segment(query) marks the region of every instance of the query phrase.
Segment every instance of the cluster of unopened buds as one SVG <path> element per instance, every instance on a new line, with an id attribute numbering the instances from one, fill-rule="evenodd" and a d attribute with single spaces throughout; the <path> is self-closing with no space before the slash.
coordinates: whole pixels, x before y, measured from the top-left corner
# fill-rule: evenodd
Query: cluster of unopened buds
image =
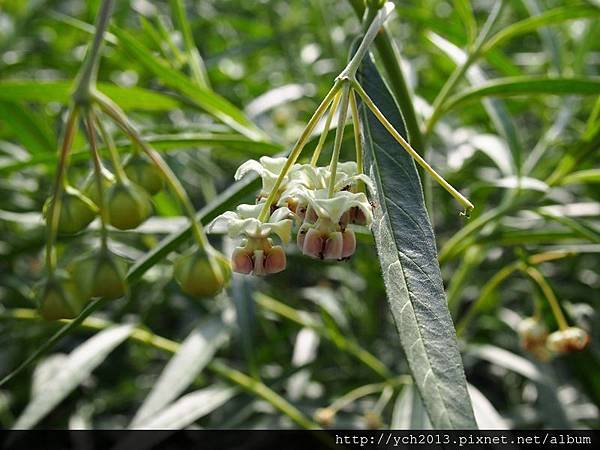
<path id="1" fill-rule="evenodd" d="M 542 361 L 549 361 L 553 355 L 570 353 L 584 350 L 589 343 L 589 336 L 587 332 L 579 327 L 569 326 L 550 333 L 542 321 L 534 317 L 530 317 L 521 321 L 517 330 L 520 338 L 522 347 L 533 354 L 536 358 Z"/>
<path id="2" fill-rule="evenodd" d="M 244 204 L 238 206 L 236 212 L 230 211 L 221 215 L 208 225 L 207 230 L 214 233 L 226 233 L 232 237 L 242 237 L 241 246 L 236 247 L 232 255 L 232 267 L 235 272 L 259 275 L 274 274 L 286 268 L 286 256 L 282 245 L 274 245 L 273 237 L 277 237 L 280 243 L 284 245 L 290 241 L 294 224 L 297 229 L 296 242 L 300 251 L 310 258 L 342 261 L 351 257 L 356 251 L 356 238 L 352 225 L 369 226 L 372 220 L 372 207 L 365 193 L 359 190 L 364 186 L 371 186 L 371 181 L 366 175 L 358 173 L 357 162 L 339 162 L 334 176 L 330 167 L 321 167 L 309 164 L 294 164 L 283 177 L 283 181 L 276 187 L 276 183 L 288 159 L 262 156 L 259 161 L 251 160 L 243 164 L 234 176 L 238 180 L 250 172 L 256 172 L 262 179 L 262 188 L 257 198 L 257 203 L 252 205 Z M 274 192 L 272 204 L 268 204 L 269 195 Z M 267 220 L 260 220 L 261 213 L 266 212 Z M 330 193 L 329 184 L 334 187 Z"/>

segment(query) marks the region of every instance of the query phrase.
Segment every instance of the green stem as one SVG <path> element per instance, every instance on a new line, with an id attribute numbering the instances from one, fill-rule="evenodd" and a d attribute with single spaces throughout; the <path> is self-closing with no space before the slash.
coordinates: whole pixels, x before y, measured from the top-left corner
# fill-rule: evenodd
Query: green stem
<path id="1" fill-rule="evenodd" d="M 364 172 L 363 161 L 363 152 L 362 141 L 360 131 L 360 121 L 356 99 L 354 92 L 354 90 L 350 90 L 350 104 L 352 115 L 355 146 L 356 153 L 357 171 L 358 174 L 362 174 Z"/>
<path id="2" fill-rule="evenodd" d="M 78 76 L 75 89 L 73 94 L 73 98 L 76 104 L 88 104 L 91 99 L 92 93 L 95 88 L 100 57 L 100 53 L 104 42 L 104 35 L 108 26 L 114 8 L 115 0 L 103 0 L 98 13 L 95 29 L 96 29 L 92 43 Z"/>
<path id="3" fill-rule="evenodd" d="M 465 208 L 465 214 L 468 215 L 470 211 L 474 208 L 473 204 L 461 194 L 451 185 L 427 163 L 410 145 L 393 126 L 380 111 L 359 83 L 355 80 L 351 80 L 353 86 L 366 105 L 397 142 L 406 150 L 413 159 L 449 193 Z"/>
<path id="4" fill-rule="evenodd" d="M 330 198 L 334 195 L 337 172 L 337 168 L 343 137 L 345 125 L 347 117 L 349 97 L 350 87 L 349 83 L 345 82 L 345 85 L 341 94 L 340 108 L 338 116 L 338 121 L 331 160 L 330 167 L 330 174 L 328 190 L 328 194 Z"/>
<path id="5" fill-rule="evenodd" d="M 387 388 L 399 386 L 399 385 L 412 384 L 413 380 L 410 375 L 402 375 L 386 382 L 374 383 L 361 386 L 350 391 L 337 399 L 327 408 L 335 413 L 359 399 L 366 396 L 381 392 Z"/>
<path id="6" fill-rule="evenodd" d="M 541 272 L 536 267 L 530 266 L 523 270 L 539 287 L 544 295 L 550 306 L 560 330 L 564 330 L 568 327 L 568 323 L 560 307 L 560 305 L 551 287 Z"/>
<path id="7" fill-rule="evenodd" d="M 211 250 L 212 248 L 204 232 L 201 224 L 195 220 L 195 210 L 191 202 L 179 180 L 159 154 L 151 147 L 146 143 L 121 109 L 111 99 L 98 92 L 94 92 L 94 99 L 100 106 L 103 111 L 128 135 L 130 139 L 142 149 L 161 172 L 182 205 L 191 223 L 194 236 L 200 249 Z"/>
<path id="8" fill-rule="evenodd" d="M 331 125 L 332 120 L 338 107 L 341 96 L 338 91 L 335 97 L 329 110 L 324 126 L 324 128 L 319 139 L 317 146 L 314 151 L 311 160 L 310 164 L 314 167 L 316 166 L 326 139 Z"/>
<path id="9" fill-rule="evenodd" d="M 108 133 L 101 120 L 96 116 L 96 124 L 109 151 L 109 153 L 117 181 L 118 182 L 123 183 L 127 181 L 127 176 L 121 163 L 118 152 L 117 148 L 111 135 Z M 133 145 L 134 149 L 137 149 L 137 146 Z"/>
<path id="10" fill-rule="evenodd" d="M 341 87 L 343 82 L 338 79 L 323 100 L 310 119 L 298 140 L 289 155 L 269 195 L 264 203 L 258 219 L 263 222 L 267 220 L 269 216 L 271 206 L 277 197 L 280 188 L 289 170 L 297 160 L 300 154 L 316 125 L 323 115 Z"/>
<path id="11" fill-rule="evenodd" d="M 433 130 L 433 128 L 443 113 L 444 105 L 449 96 L 457 85 L 462 79 L 471 65 L 479 58 L 482 47 L 490 35 L 493 27 L 499 18 L 505 4 L 505 0 L 502 0 L 496 3 L 474 44 L 472 51 L 469 52 L 466 59 L 461 65 L 457 66 L 445 83 L 435 99 L 432 106 L 432 113 L 426 123 L 424 133 L 425 140 L 429 137 Z"/>
<path id="12" fill-rule="evenodd" d="M 46 264 L 50 276 L 53 274 L 56 263 L 56 257 L 54 249 L 60 217 L 61 205 L 61 192 L 64 188 L 66 184 L 66 173 L 69 161 L 69 155 L 76 129 L 79 107 L 75 105 L 69 111 L 64 134 L 62 140 L 58 163 L 51 200 L 48 206 L 47 219 Z"/>
<path id="13" fill-rule="evenodd" d="M 98 203 L 101 227 L 100 233 L 101 237 L 101 244 L 103 249 L 107 249 L 107 242 L 108 238 L 107 225 L 109 221 L 108 214 L 108 210 L 106 207 L 106 202 L 103 183 L 102 168 L 102 164 L 98 150 L 94 125 L 96 121 L 93 111 L 91 109 L 87 111 L 84 121 L 90 144 L 90 148 L 94 169 L 96 186 L 98 193 Z"/>

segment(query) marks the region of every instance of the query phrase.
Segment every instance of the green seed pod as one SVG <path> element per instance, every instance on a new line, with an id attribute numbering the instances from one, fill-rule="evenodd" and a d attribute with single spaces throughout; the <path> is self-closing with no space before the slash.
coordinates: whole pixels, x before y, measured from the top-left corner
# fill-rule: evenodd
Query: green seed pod
<path id="1" fill-rule="evenodd" d="M 201 298 L 208 297 L 213 297 L 221 291 L 229 282 L 231 278 L 231 268 L 227 259 L 221 254 L 215 251 L 210 257 L 205 251 L 196 249 L 192 251 L 179 256 L 175 262 L 174 269 L 174 276 L 184 292 L 192 296 Z M 213 257 L 219 270 L 219 274 L 214 270 L 209 258 Z"/>
<path id="2" fill-rule="evenodd" d="M 82 190 L 87 197 L 95 204 L 99 206 L 99 202 L 100 198 L 95 177 L 92 173 L 92 175 L 84 181 L 83 185 Z M 108 169 L 103 168 L 102 173 L 102 181 L 103 191 L 106 196 L 106 193 L 115 182 L 115 178 L 113 174 L 107 170 Z"/>
<path id="3" fill-rule="evenodd" d="M 83 295 L 78 289 L 72 278 L 65 271 L 57 271 L 50 277 L 46 281 L 42 288 L 38 307 L 40 315 L 47 320 L 71 319 L 77 316 L 81 311 L 85 302 L 88 298 Z"/>
<path id="4" fill-rule="evenodd" d="M 68 185 L 61 194 L 60 209 L 60 215 L 58 225 L 58 232 L 62 234 L 74 234 L 79 232 L 86 228 L 94 219 L 98 211 L 98 209 L 92 201 L 78 190 Z M 43 206 L 43 215 L 48 222 L 49 209 L 54 201 L 50 197 Z"/>
<path id="5" fill-rule="evenodd" d="M 144 188 L 150 195 L 154 195 L 163 189 L 164 185 L 164 178 L 161 172 L 149 159 L 142 155 L 138 154 L 134 154 L 125 162 L 124 169 L 129 179 L 133 182 Z"/>
<path id="6" fill-rule="evenodd" d="M 152 206 L 150 197 L 144 189 L 134 183 L 126 182 L 116 182 L 109 190 L 107 194 L 107 201 L 110 224 L 119 229 L 123 230 L 134 229 L 146 220 L 150 215 L 152 211 Z"/>
<path id="7" fill-rule="evenodd" d="M 78 260 L 74 261 L 70 268 L 73 278 L 76 282 L 79 289 L 86 297 L 103 297 L 109 299 L 115 299 L 121 297 L 127 293 L 127 285 L 125 279 L 127 267 L 127 263 L 121 258 L 106 249 L 102 249 L 97 254 L 96 252 L 86 255 Z"/>

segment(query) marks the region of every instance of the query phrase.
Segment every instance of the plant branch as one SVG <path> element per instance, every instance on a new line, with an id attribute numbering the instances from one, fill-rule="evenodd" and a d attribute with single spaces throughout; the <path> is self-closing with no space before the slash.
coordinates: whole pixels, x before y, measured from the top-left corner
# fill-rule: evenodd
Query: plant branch
<path id="1" fill-rule="evenodd" d="M 338 117 L 338 121 L 334 143 L 330 166 L 330 174 L 328 190 L 329 197 L 333 196 L 335 189 L 338 162 L 341 148 L 345 125 L 347 117 L 349 98 L 350 86 L 348 82 L 345 82 L 345 85 L 342 91 L 341 95 L 340 108 Z"/>
<path id="2" fill-rule="evenodd" d="M 335 96 L 330 108 L 325 122 L 323 131 L 320 136 L 319 140 L 311 159 L 311 164 L 314 168 L 318 164 L 318 160 L 320 156 L 323 147 L 330 128 L 332 120 L 338 107 L 341 96 L 339 92 Z"/>

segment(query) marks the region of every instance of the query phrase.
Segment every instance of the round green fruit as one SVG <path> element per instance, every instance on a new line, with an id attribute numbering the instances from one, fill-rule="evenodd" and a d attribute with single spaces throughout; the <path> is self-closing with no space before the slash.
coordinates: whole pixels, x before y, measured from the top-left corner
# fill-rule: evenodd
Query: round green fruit
<path id="1" fill-rule="evenodd" d="M 175 262 L 174 271 L 175 278 L 184 292 L 192 296 L 202 298 L 209 297 L 213 297 L 220 292 L 229 282 L 231 278 L 231 268 L 227 259 L 219 253 L 215 252 L 212 256 L 216 265 L 215 270 L 206 252 L 200 250 L 196 250 L 179 256 Z"/>
<path id="2" fill-rule="evenodd" d="M 121 182 L 116 182 L 109 190 L 107 196 L 107 201 L 109 216 L 109 222 L 116 228 L 123 230 L 134 229 L 146 220 L 150 215 L 152 211 L 152 206 L 150 197 L 144 189 L 134 183 L 129 182 L 125 183 Z"/>
<path id="3" fill-rule="evenodd" d="M 76 284 L 70 276 L 66 272 L 58 271 L 47 279 L 41 290 L 41 294 L 38 307 L 40 315 L 47 320 L 71 319 L 76 317 L 80 313 L 87 298 L 79 291 Z"/>
<path id="4" fill-rule="evenodd" d="M 126 161 L 124 166 L 126 174 L 131 181 L 144 188 L 150 195 L 155 195 L 164 188 L 164 178 L 160 170 L 147 158 L 139 154 L 134 154 Z"/>
<path id="5" fill-rule="evenodd" d="M 94 219 L 98 211 L 96 205 L 87 197 L 78 190 L 69 186 L 60 194 L 60 211 L 57 231 L 62 234 L 74 234 L 79 232 L 86 228 Z M 46 201 L 43 210 L 43 214 L 48 223 L 48 215 L 53 202 L 52 197 Z"/>
<path id="6" fill-rule="evenodd" d="M 99 253 L 94 253 L 87 255 L 76 261 L 71 266 L 70 271 L 80 291 L 89 298 L 94 297 L 101 297 L 109 299 L 115 299 L 121 297 L 127 293 L 127 285 L 125 279 L 127 267 L 127 263 L 121 258 L 106 249 L 101 249 Z"/>

